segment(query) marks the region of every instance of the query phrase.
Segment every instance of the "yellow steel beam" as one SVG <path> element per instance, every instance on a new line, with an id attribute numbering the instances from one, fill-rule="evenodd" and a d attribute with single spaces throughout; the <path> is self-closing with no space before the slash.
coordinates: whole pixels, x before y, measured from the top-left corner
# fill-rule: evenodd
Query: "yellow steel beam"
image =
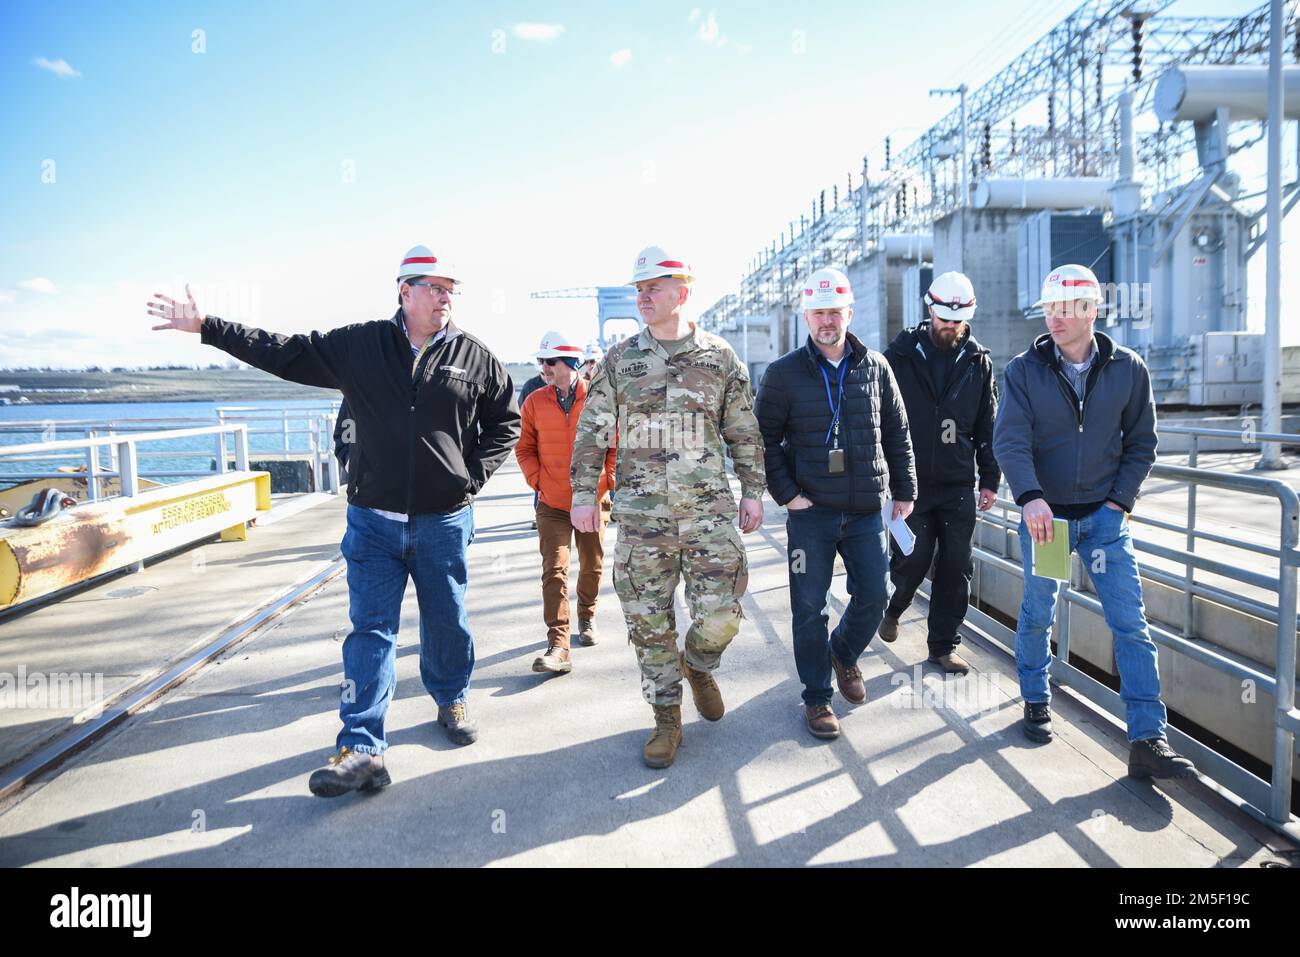
<path id="1" fill-rule="evenodd" d="M 246 523 L 270 507 L 270 476 L 264 472 L 234 472 L 146 491 L 133 497 L 78 504 L 37 527 L 22 527 L 10 522 L 0 523 L 0 608 L 28 601 L 192 543 L 218 536 L 224 541 L 246 540 Z"/>

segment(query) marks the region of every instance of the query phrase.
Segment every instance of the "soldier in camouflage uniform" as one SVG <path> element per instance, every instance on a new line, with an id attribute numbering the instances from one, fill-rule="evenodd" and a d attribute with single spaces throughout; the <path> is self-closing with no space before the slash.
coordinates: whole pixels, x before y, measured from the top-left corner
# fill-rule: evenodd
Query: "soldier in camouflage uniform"
<path id="1" fill-rule="evenodd" d="M 711 674 L 741 624 L 740 600 L 748 581 L 745 548 L 733 523 L 736 505 L 724 467 L 729 452 L 741 483 L 740 526 L 747 533 L 762 524 L 761 497 L 765 483 L 762 440 L 754 413 L 747 369 L 726 341 L 681 318 L 692 277 L 689 265 L 652 246 L 639 255 L 634 280 L 645 325 L 640 334 L 613 346 L 595 372 L 577 431 L 572 461 L 573 523 L 580 531 L 595 530 L 598 480 L 607 449 L 618 439 L 617 494 L 613 513 L 619 527 L 612 574 L 641 670 L 643 695 L 655 710 L 656 729 L 645 746 L 644 759 L 651 768 L 671 765 L 681 738 L 681 679 L 688 678 L 697 710 L 708 720 L 720 720 L 726 708 Z M 679 575 L 683 578 L 692 621 L 682 653 L 678 653 L 674 595 Z"/>

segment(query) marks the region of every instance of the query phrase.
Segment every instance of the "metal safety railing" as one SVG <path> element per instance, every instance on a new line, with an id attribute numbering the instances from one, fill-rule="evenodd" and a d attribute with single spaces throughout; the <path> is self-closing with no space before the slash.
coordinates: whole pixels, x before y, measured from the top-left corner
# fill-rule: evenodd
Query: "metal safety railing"
<path id="1" fill-rule="evenodd" d="M 1220 588 L 1195 581 L 1193 572 L 1197 569 L 1235 579 L 1234 574 L 1224 574 L 1225 570 L 1239 571 L 1238 567 L 1202 559 L 1195 562 L 1185 562 L 1185 573 L 1181 580 L 1175 580 L 1156 569 L 1150 569 L 1150 576 L 1161 583 L 1184 589 L 1183 636 L 1192 637 L 1194 603 L 1198 596 L 1232 608 L 1277 623 L 1277 608 Z M 1204 438 L 1242 442 L 1243 446 L 1261 446 L 1265 444 L 1300 445 L 1300 435 L 1284 433 L 1259 433 L 1250 428 L 1235 430 L 1200 427 L 1158 426 L 1157 433 L 1186 436 L 1189 442 L 1187 468 L 1200 468 L 1200 440 Z M 1197 484 L 1189 483 L 1187 496 L 1186 525 L 1181 527 L 1149 517 L 1134 516 L 1134 520 L 1142 524 L 1185 535 L 1186 552 L 1195 553 L 1198 540 L 1237 548 L 1280 561 L 1279 549 L 1230 538 L 1200 529 L 1196 521 Z M 1243 583 L 1278 591 L 1277 579 L 1248 575 Z M 1151 545 L 1141 549 L 1177 562 L 1178 558 L 1167 549 Z"/>
<path id="2" fill-rule="evenodd" d="M 166 431 L 178 439 L 199 434 L 192 429 L 210 427 L 211 417 L 178 417 L 120 418 L 108 420 L 40 420 L 0 423 L 0 453 L 13 463 L 67 461 L 75 471 L 0 471 L 0 483 L 15 483 L 72 476 L 86 478 L 88 500 L 97 501 L 106 494 L 100 483 L 117 475 L 119 469 L 116 437 Z M 313 471 L 316 489 L 340 493 L 339 466 L 333 455 L 333 435 L 337 410 L 335 406 L 302 410 L 264 410 L 233 406 L 216 409 L 217 425 L 244 424 L 249 441 L 258 445 L 253 454 L 291 458 L 305 456 Z M 213 474 L 215 468 L 203 469 L 162 467 L 167 460 L 192 461 L 210 454 L 203 449 L 153 449 L 148 452 L 149 466 L 138 470 L 137 474 L 150 479 L 187 479 Z M 3 446 L 4 437 L 36 433 L 51 437 L 39 444 L 41 452 L 15 454 L 18 449 L 34 448 L 37 443 Z M 59 453 L 60 435 L 79 434 L 86 439 L 109 439 L 87 446 L 84 441 L 78 446 L 85 454 Z M 213 452 L 216 458 L 215 471 L 226 471 L 229 453 L 224 450 L 223 439 L 216 440 Z M 279 441 L 271 443 L 253 437 L 275 436 Z"/>
<path id="3" fill-rule="evenodd" d="M 98 483 L 116 478 L 119 484 L 119 496 L 126 497 L 137 495 L 140 489 L 139 444 L 213 435 L 216 447 L 214 468 L 206 471 L 178 470 L 150 471 L 155 476 L 194 478 L 229 472 L 225 437 L 231 436 L 233 460 L 237 471 L 247 471 L 249 460 L 248 429 L 244 423 L 228 423 L 222 425 L 98 436 L 0 446 L 0 461 L 20 462 L 31 461 L 45 462 L 70 456 L 85 463 L 88 500 L 96 501 L 109 496 L 102 495 Z M 54 472 L 20 473 L 22 480 L 82 477 L 83 473 Z M 109 467 L 105 467 L 98 452 L 107 448 L 111 455 Z M 169 454 L 194 456 L 193 451 Z M 165 453 L 150 452 L 152 458 Z"/>
<path id="4" fill-rule="evenodd" d="M 1230 440 L 1244 447 L 1271 445 L 1293 446 L 1300 447 L 1300 434 L 1259 432 L 1254 429 L 1252 423 L 1237 429 L 1228 429 L 1194 426 L 1181 426 L 1157 424 L 1156 429 L 1157 435 L 1186 436 L 1189 442 L 1188 465 L 1196 468 L 1199 454 L 1202 450 L 1200 440 L 1204 438 L 1224 440 Z M 1248 423 L 1254 421 L 1247 417 L 1243 417 Z"/>
<path id="5" fill-rule="evenodd" d="M 1194 760 L 1203 774 L 1246 801 L 1246 812 L 1294 837 L 1300 837 L 1300 827 L 1290 813 L 1297 734 L 1300 730 L 1300 712 L 1296 706 L 1297 623 L 1297 570 L 1300 566 L 1300 498 L 1290 485 L 1280 480 L 1157 463 L 1150 477 L 1186 484 L 1192 494 L 1199 485 L 1263 497 L 1279 503 L 1281 524 L 1277 549 L 1225 538 L 1196 528 L 1196 496 L 1189 494 L 1187 527 L 1135 515 L 1129 521 L 1186 534 L 1186 549 L 1171 548 L 1133 536 L 1136 551 L 1184 564 L 1184 574 L 1176 575 L 1139 561 L 1140 576 L 1185 591 L 1183 634 L 1177 634 L 1156 622 L 1148 622 L 1154 643 L 1253 686 L 1274 698 L 1271 779 L 1263 779 L 1207 745 L 1171 726 L 1167 730 L 1172 743 Z M 1263 619 L 1275 625 L 1276 655 L 1272 674 L 1261 663 L 1202 645 L 1193 634 L 1193 601 L 1196 596 Z M 994 568 L 1023 579 L 1024 565 L 1011 559 L 1010 540 L 1019 530 L 1019 506 L 999 494 L 1000 513 L 979 513 L 980 524 L 1003 530 L 1003 556 L 977 545 L 972 549 L 977 568 L 968 620 L 1014 657 L 1015 631 L 981 609 L 983 568 Z M 1065 583 L 1058 596 L 1053 629 L 1058 648 L 1051 667 L 1054 678 L 1123 722 L 1125 709 L 1118 693 L 1069 663 L 1071 608 L 1078 606 L 1103 616 L 1100 600 Z M 1212 560 L 1194 550 L 1200 539 L 1266 556 L 1277 561 L 1276 576 L 1228 562 Z M 1194 580 L 1198 570 L 1271 592 L 1277 602 L 1271 606 Z M 1290 441 L 1292 437 L 1276 438 L 1265 435 L 1264 440 Z"/>
<path id="6" fill-rule="evenodd" d="M 321 491 L 327 488 L 334 494 L 340 494 L 340 474 L 338 462 L 333 453 L 333 435 L 337 419 L 338 406 L 332 406 L 326 411 L 296 412 L 292 410 L 267 411 L 246 407 L 219 407 L 217 413 L 220 422 L 239 421 L 250 425 L 249 435 L 279 434 L 283 447 L 275 453 L 289 456 L 299 453 L 291 445 L 291 437 L 300 434 L 307 435 L 307 454 L 313 469 L 316 490 Z M 301 419 L 306 422 L 301 430 L 291 425 Z M 278 423 L 278 428 L 274 425 L 255 427 L 262 423 Z"/>

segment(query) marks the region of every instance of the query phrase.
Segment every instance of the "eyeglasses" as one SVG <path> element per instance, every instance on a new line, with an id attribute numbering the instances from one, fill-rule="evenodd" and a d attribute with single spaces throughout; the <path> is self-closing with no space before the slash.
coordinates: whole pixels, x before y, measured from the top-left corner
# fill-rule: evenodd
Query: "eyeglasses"
<path id="1" fill-rule="evenodd" d="M 549 366 L 554 366 L 564 362 L 563 358 L 554 357 L 541 359 L 542 364 Z"/>
<path id="2" fill-rule="evenodd" d="M 429 288 L 431 295 L 441 295 L 449 298 L 458 294 L 458 290 L 453 287 L 448 287 L 437 283 L 427 282 L 418 282 L 412 281 L 407 284 L 411 286 L 423 286 Z"/>

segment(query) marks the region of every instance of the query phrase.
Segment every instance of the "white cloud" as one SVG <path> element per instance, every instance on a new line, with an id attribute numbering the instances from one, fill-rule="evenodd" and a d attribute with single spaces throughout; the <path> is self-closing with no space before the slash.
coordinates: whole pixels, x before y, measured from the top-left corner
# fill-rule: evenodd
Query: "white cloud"
<path id="1" fill-rule="evenodd" d="M 18 283 L 19 287 L 25 290 L 45 294 L 57 294 L 58 290 L 54 283 L 48 279 L 41 277 L 31 278 Z"/>
<path id="2" fill-rule="evenodd" d="M 47 70 L 62 79 L 69 79 L 81 76 L 80 72 L 71 67 L 65 60 L 61 59 L 52 61 L 44 57 L 36 57 L 33 62 L 37 67 Z"/>
<path id="3" fill-rule="evenodd" d="M 697 33 L 697 37 L 707 43 L 721 46 L 726 42 L 726 38 L 721 35 L 719 26 L 714 12 L 710 11 L 706 18 L 701 19 Z M 693 11 L 692 22 L 696 19 L 694 15 L 697 11 Z"/>
<path id="4" fill-rule="evenodd" d="M 701 8 L 692 8 L 688 18 L 688 23 L 694 23 L 701 18 L 702 14 Z"/>
<path id="5" fill-rule="evenodd" d="M 632 59 L 633 53 L 630 48 L 624 48 L 615 52 L 610 55 L 610 62 L 614 67 L 619 68 L 625 65 Z"/>
<path id="6" fill-rule="evenodd" d="M 512 25 L 512 30 L 517 38 L 542 42 L 549 42 L 557 38 L 564 32 L 565 28 L 562 24 L 538 23 L 517 23 Z"/>
<path id="7" fill-rule="evenodd" d="M 4 290 L 0 290 L 0 303 L 10 303 L 15 301 L 15 296 L 10 292 Z"/>

